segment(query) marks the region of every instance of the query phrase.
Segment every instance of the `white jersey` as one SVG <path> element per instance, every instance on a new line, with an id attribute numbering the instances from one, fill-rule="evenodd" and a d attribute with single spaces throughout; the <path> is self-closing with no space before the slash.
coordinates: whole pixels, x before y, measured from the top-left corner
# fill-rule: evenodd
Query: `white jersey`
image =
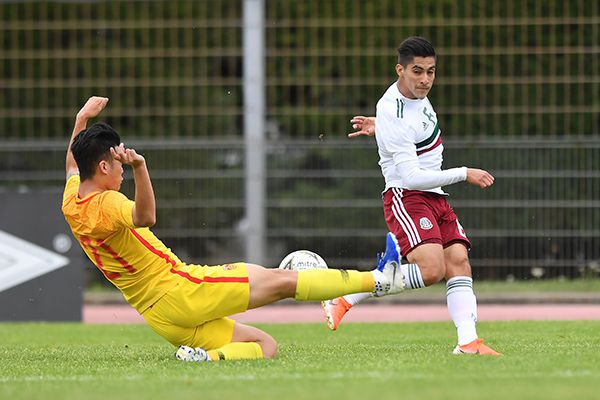
<path id="1" fill-rule="evenodd" d="M 402 95 L 395 81 L 377 103 L 376 118 L 376 137 L 380 159 L 379 163 L 385 180 L 385 191 L 391 188 L 400 188 L 425 191 L 447 195 L 440 187 L 466 180 L 466 167 L 441 170 L 443 158 L 442 154 L 443 150 L 441 135 L 436 114 L 428 99 L 409 99 Z"/>

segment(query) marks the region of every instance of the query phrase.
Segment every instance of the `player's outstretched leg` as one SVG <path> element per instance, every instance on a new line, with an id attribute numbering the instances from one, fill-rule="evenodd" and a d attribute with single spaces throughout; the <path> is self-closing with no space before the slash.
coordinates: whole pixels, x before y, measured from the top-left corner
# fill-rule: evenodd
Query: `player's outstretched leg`
<path id="1" fill-rule="evenodd" d="M 394 234 L 389 231 L 386 237 L 386 250 L 380 258 L 376 270 L 382 273 L 387 279 L 390 286 L 376 286 L 374 293 L 374 295 L 378 297 L 386 295 L 399 293 L 404 290 L 404 282 L 400 266 L 400 253 L 397 240 Z"/>
<path id="2" fill-rule="evenodd" d="M 350 309 L 354 305 L 365 299 L 374 295 L 373 293 L 360 293 L 339 297 L 332 300 L 323 301 L 322 304 L 325 315 L 328 328 L 332 330 L 336 330 L 344 316 Z M 403 280 L 400 272 L 399 265 L 400 252 L 397 240 L 394 234 L 390 232 L 386 237 L 386 249 L 384 253 L 378 255 L 378 259 L 377 270 L 383 273 L 385 271 L 393 274 L 392 280 L 397 279 L 400 287 L 395 293 L 402 291 L 404 287 Z"/>

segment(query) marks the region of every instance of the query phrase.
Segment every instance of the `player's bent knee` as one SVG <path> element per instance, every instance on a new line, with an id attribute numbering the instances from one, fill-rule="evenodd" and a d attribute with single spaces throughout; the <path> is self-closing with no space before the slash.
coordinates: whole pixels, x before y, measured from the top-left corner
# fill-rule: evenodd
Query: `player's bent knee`
<path id="1" fill-rule="evenodd" d="M 274 338 L 267 333 L 258 329 L 257 332 L 256 342 L 261 348 L 264 359 L 270 359 L 276 357 L 277 353 L 277 343 Z"/>
<path id="2" fill-rule="evenodd" d="M 457 276 L 471 276 L 472 273 L 470 263 L 467 256 L 463 257 L 453 257 L 448 263 L 446 273 L 446 278 Z"/>
<path id="3" fill-rule="evenodd" d="M 455 255 L 449 260 L 449 264 L 456 268 L 469 269 L 470 269 L 470 265 L 469 260 L 467 255 Z"/>
<path id="4" fill-rule="evenodd" d="M 258 342 L 261 347 L 263 355 L 263 358 L 267 359 L 271 359 L 276 357 L 277 355 L 277 343 L 273 338 L 269 336 L 268 339 Z"/>
<path id="5" fill-rule="evenodd" d="M 444 274 L 438 273 L 434 273 L 436 274 L 432 274 L 424 276 L 423 277 L 424 282 L 427 287 L 435 284 L 439 282 L 444 278 Z"/>
<path id="6" fill-rule="evenodd" d="M 426 286 L 429 286 L 437 283 L 444 279 L 445 275 L 444 266 L 432 266 L 428 268 L 422 268 L 421 271 L 424 282 Z"/>
<path id="7" fill-rule="evenodd" d="M 267 333 L 255 327 L 236 322 L 234 328 L 231 340 L 233 342 L 252 342 L 257 344 L 260 346 L 263 358 L 274 358 L 277 354 L 277 343 L 274 338 Z"/>

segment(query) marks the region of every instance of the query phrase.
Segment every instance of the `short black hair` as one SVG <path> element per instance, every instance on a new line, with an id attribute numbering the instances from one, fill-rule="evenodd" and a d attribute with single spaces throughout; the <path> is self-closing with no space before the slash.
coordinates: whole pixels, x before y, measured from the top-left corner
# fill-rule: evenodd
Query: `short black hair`
<path id="1" fill-rule="evenodd" d="M 401 43 L 397 50 L 398 54 L 398 63 L 405 67 L 413 61 L 414 57 L 433 57 L 437 59 L 435 51 L 431 43 L 427 40 L 418 36 L 414 36 L 406 39 Z"/>
<path id="2" fill-rule="evenodd" d="M 117 146 L 121 143 L 120 135 L 107 123 L 99 122 L 78 133 L 70 147 L 78 167 L 81 181 L 91 178 L 94 175 L 96 166 L 101 160 L 111 160 L 110 152 L 110 148 Z"/>

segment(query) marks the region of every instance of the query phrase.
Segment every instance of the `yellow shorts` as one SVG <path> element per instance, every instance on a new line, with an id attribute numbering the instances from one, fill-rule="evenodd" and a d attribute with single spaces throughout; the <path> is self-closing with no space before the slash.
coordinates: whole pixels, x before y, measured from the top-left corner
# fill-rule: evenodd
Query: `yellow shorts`
<path id="1" fill-rule="evenodd" d="M 236 263 L 217 266 L 186 265 L 178 269 L 177 273 L 181 278 L 179 283 L 143 313 L 143 317 L 151 328 L 157 333 L 176 346 L 183 345 L 195 347 L 202 347 L 208 350 L 218 348 L 231 342 L 235 321 L 225 317 L 246 311 L 249 303 L 249 288 L 247 268 L 245 263 Z"/>

